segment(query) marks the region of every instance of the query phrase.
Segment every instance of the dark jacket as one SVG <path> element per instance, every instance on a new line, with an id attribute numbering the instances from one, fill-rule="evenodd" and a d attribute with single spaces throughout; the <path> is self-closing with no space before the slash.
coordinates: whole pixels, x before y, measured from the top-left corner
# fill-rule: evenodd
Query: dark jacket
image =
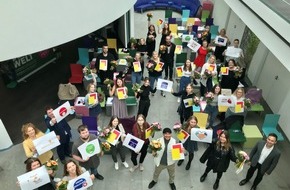
<path id="1" fill-rule="evenodd" d="M 66 120 L 64 119 L 57 123 L 56 123 L 52 126 L 51 127 L 50 122 L 51 118 L 50 117 L 46 117 L 45 120 L 45 122 L 46 126 L 51 130 L 49 131 L 54 131 L 56 135 L 59 135 L 60 137 L 60 143 L 65 143 L 67 142 L 67 138 L 71 138 L 71 128 L 68 124 Z"/>
<path id="2" fill-rule="evenodd" d="M 174 54 L 176 46 L 174 43 L 171 43 L 170 46 L 170 50 L 168 54 L 167 49 L 166 50 L 164 53 L 159 52 L 159 53 L 161 56 L 162 60 L 164 60 L 165 64 L 169 64 L 174 62 Z M 168 47 L 166 44 L 161 44 L 166 46 Z"/>

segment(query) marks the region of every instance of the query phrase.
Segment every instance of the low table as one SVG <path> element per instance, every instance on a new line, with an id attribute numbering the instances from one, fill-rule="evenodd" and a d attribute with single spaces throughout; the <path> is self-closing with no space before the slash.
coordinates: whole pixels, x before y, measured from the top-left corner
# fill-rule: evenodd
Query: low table
<path id="1" fill-rule="evenodd" d="M 243 145 L 244 148 L 253 148 L 256 144 L 259 141 L 263 139 L 263 137 L 259 129 L 256 125 L 244 125 L 243 127 L 243 131 L 246 138 L 246 142 Z"/>

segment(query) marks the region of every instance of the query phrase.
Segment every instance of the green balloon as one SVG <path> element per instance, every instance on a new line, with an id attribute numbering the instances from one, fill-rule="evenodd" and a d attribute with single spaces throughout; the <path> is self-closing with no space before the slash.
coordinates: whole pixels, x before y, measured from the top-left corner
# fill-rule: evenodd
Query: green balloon
<path id="1" fill-rule="evenodd" d="M 87 144 L 86 151 L 88 154 L 92 154 L 95 150 L 95 146 L 93 144 L 89 144 L 88 146 Z"/>

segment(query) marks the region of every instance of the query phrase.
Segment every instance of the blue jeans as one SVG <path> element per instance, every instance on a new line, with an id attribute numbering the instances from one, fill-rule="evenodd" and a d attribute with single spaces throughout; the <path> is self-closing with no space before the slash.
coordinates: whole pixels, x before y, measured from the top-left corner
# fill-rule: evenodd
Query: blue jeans
<path id="1" fill-rule="evenodd" d="M 216 116 L 217 118 L 218 112 L 218 106 L 213 106 L 208 104 L 205 109 L 205 112 L 209 114 L 209 126 L 207 127 L 213 127 L 213 123 L 214 123 Z"/>
<path id="2" fill-rule="evenodd" d="M 131 76 L 132 84 L 137 84 L 135 83 L 141 84 L 141 82 L 142 72 L 132 72 Z"/>
<path id="3" fill-rule="evenodd" d="M 191 83 L 191 78 L 189 77 L 182 76 L 180 80 L 179 92 L 183 90 L 185 90 L 186 86 Z"/>
<path id="4" fill-rule="evenodd" d="M 163 77 L 161 76 L 155 76 L 157 77 L 153 76 L 149 76 L 150 85 L 153 90 L 154 88 L 154 84 L 156 80 L 156 83 L 158 79 Z"/>

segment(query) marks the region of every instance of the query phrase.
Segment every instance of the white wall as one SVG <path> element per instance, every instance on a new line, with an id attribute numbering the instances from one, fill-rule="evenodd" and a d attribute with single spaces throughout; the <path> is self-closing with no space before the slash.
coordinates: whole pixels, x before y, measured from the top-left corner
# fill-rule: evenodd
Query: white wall
<path id="1" fill-rule="evenodd" d="M 290 138 L 290 119 L 289 115 L 290 101 L 290 91 L 289 89 L 288 94 L 284 94 L 286 95 L 283 103 L 278 113 L 278 114 L 282 115 L 280 117 L 279 124 L 285 134 L 288 138 L 289 140 Z"/>
<path id="2" fill-rule="evenodd" d="M 219 29 L 226 28 L 228 20 L 228 19 L 230 12 L 230 7 L 223 1 L 225 0 L 215 0 L 214 3 L 214 8 L 212 16 L 213 16 L 214 20 L 214 24 L 219 26 Z"/>
<path id="3" fill-rule="evenodd" d="M 53 47 L 62 44 L 80 37 L 92 32 L 110 23 L 124 14 L 135 4 L 136 0 L 127 0 L 117 4 L 116 6 L 116 0 L 104 0 L 100 5 L 100 1 L 94 0 L 79 1 L 67 0 L 44 0 L 40 1 L 30 0 L 11 0 L 7 1 L 0 1 L 0 5 L 1 9 L 0 14 L 0 21 L 1 25 L 0 36 L 0 61 L 2 61 L 29 54 Z"/>
<path id="4" fill-rule="evenodd" d="M 229 20 L 227 24 L 226 31 L 227 31 L 227 35 L 230 39 L 230 40 L 232 43 L 234 39 L 238 39 L 241 40 L 246 26 L 244 22 L 240 19 L 234 11 L 230 11 Z"/>

